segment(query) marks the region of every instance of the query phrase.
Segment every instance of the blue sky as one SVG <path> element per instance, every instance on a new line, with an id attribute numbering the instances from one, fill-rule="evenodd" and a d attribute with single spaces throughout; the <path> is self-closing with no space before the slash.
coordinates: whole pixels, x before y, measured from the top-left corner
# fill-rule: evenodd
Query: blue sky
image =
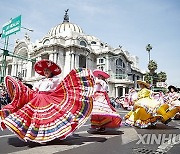
<path id="1" fill-rule="evenodd" d="M 26 31 L 30 36 L 32 41 L 35 42 L 35 40 L 40 39 L 53 27 L 63 22 L 64 10 L 69 9 L 70 22 L 75 23 L 81 27 L 86 34 L 95 36 L 115 48 L 121 45 L 123 49 L 128 50 L 130 53 L 139 57 L 139 68 L 142 70 L 147 70 L 148 58 L 148 54 L 145 49 L 146 45 L 150 43 L 153 48 L 151 51 L 151 59 L 155 60 L 158 64 L 158 68 L 157 72 L 164 71 L 168 74 L 168 84 L 172 84 L 180 87 L 180 48 L 179 50 L 180 42 L 180 0 L 4 0 L 0 0 L 0 27 L 10 19 L 22 14 L 22 26 L 35 30 L 31 33 L 23 29 L 15 35 L 11 35 L 9 49 L 13 51 L 13 45 L 16 38 L 22 39 Z M 0 47 L 3 47 L 3 39 L 0 39 Z"/>

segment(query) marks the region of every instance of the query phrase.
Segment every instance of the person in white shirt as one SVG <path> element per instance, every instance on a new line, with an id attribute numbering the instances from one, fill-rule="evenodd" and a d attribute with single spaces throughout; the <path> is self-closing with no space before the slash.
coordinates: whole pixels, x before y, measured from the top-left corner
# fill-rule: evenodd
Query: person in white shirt
<path id="1" fill-rule="evenodd" d="M 58 76 L 61 72 L 61 68 L 55 63 L 47 59 L 43 59 L 35 63 L 34 68 L 36 72 L 45 78 L 38 82 L 34 85 L 33 90 L 29 88 L 20 81 L 18 81 L 8 75 L 5 79 L 6 86 L 9 91 L 11 95 L 12 101 L 11 103 L 3 107 L 0 111 L 0 127 L 4 129 L 8 128 L 14 132 L 18 137 L 26 142 L 28 141 L 36 142 L 41 144 L 57 139 L 61 140 L 72 134 L 75 130 L 82 126 L 87 120 L 92 110 L 93 104 L 93 99 L 92 99 L 94 83 L 94 77 L 89 69 L 81 68 L 71 70 L 69 74 L 61 81 Z"/>
<path id="2" fill-rule="evenodd" d="M 33 90 L 38 91 L 46 91 L 51 92 L 56 89 L 56 88 L 60 82 L 60 79 L 56 76 L 54 76 L 51 70 L 47 68 L 44 68 L 44 74 L 46 78 L 45 78 L 34 84 L 33 89 Z"/>
<path id="3" fill-rule="evenodd" d="M 93 71 L 93 75 L 97 78 L 95 82 L 94 90 L 93 103 L 93 109 L 91 115 L 91 128 L 97 130 L 98 132 L 102 132 L 105 131 L 105 128 L 119 128 L 122 120 L 120 116 L 116 111 L 115 109 L 111 104 L 109 97 L 107 93 L 108 89 L 108 87 L 107 83 L 105 79 L 109 78 L 110 76 L 106 72 L 97 69 Z"/>

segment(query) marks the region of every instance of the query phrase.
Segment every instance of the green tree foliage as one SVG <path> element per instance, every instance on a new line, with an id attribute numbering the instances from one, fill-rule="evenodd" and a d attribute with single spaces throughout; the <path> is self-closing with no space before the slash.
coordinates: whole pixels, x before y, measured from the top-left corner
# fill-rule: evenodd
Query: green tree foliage
<path id="1" fill-rule="evenodd" d="M 146 72 L 144 79 L 147 83 L 151 84 L 156 85 L 156 82 L 158 82 L 158 75 L 155 71 L 153 74 L 149 72 Z"/>
<path id="2" fill-rule="evenodd" d="M 151 76 L 149 72 L 146 72 L 145 77 L 144 75 L 144 80 L 148 83 L 150 84 L 151 82 Z"/>
<path id="3" fill-rule="evenodd" d="M 157 63 L 153 60 L 151 60 L 148 65 L 149 72 L 146 72 L 145 77 L 144 75 L 144 79 L 147 83 L 152 84 L 154 85 L 152 86 L 156 86 L 156 83 L 159 82 L 165 82 L 167 80 L 167 76 L 166 73 L 161 71 L 162 72 L 156 73 L 156 71 L 158 67 Z"/>
<path id="4" fill-rule="evenodd" d="M 158 82 L 165 82 L 167 80 L 167 76 L 166 73 L 161 71 L 161 72 L 158 73 Z"/>
<path id="5" fill-rule="evenodd" d="M 148 65 L 148 68 L 151 74 L 155 73 L 155 70 L 157 70 L 157 63 L 153 60 L 151 60 Z"/>

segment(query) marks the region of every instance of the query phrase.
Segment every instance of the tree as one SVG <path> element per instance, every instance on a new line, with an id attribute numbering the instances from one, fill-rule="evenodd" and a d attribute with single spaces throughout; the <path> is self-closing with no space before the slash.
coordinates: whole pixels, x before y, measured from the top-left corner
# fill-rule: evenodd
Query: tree
<path id="1" fill-rule="evenodd" d="M 161 71 L 162 72 L 157 73 L 156 71 L 158 67 L 157 63 L 153 60 L 151 60 L 148 65 L 149 72 L 146 72 L 145 77 L 144 75 L 144 80 L 148 83 L 154 85 L 152 86 L 156 86 L 156 83 L 159 82 L 164 82 L 167 80 L 167 76 L 166 73 Z"/>
<path id="2" fill-rule="evenodd" d="M 158 80 L 158 75 L 155 71 L 154 73 L 146 72 L 145 77 L 144 75 L 144 79 L 147 83 L 151 84 L 156 85 L 156 83 Z"/>
<path id="3" fill-rule="evenodd" d="M 158 81 L 161 82 L 165 82 L 167 80 L 167 76 L 166 73 L 161 71 L 161 72 L 158 73 Z"/>
<path id="4" fill-rule="evenodd" d="M 151 74 L 155 73 L 155 70 L 157 70 L 157 63 L 155 61 L 151 60 L 148 65 L 148 68 Z"/>
<path id="5" fill-rule="evenodd" d="M 144 80 L 148 83 L 150 84 L 151 82 L 151 76 L 149 72 L 146 72 L 145 77 L 144 75 Z"/>

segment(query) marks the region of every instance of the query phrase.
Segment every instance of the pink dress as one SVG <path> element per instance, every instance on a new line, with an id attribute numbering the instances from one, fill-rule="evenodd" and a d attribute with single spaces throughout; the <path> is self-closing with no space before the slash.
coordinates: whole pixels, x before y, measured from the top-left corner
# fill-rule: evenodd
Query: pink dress
<path id="1" fill-rule="evenodd" d="M 108 96 L 107 91 L 108 88 L 106 82 L 102 80 L 96 80 L 96 82 L 94 90 L 93 108 L 91 115 L 91 127 L 94 128 L 116 128 L 120 127 L 121 123 L 122 120 L 120 116 L 116 111 L 114 107 L 110 104 L 110 100 Z"/>
<path id="2" fill-rule="evenodd" d="M 138 94 L 136 90 L 132 89 L 131 89 L 128 94 L 125 94 L 125 98 L 122 98 L 121 101 L 123 108 L 127 109 L 128 110 L 132 110 L 133 108 L 133 106 L 135 102 L 134 101 L 138 99 Z"/>

